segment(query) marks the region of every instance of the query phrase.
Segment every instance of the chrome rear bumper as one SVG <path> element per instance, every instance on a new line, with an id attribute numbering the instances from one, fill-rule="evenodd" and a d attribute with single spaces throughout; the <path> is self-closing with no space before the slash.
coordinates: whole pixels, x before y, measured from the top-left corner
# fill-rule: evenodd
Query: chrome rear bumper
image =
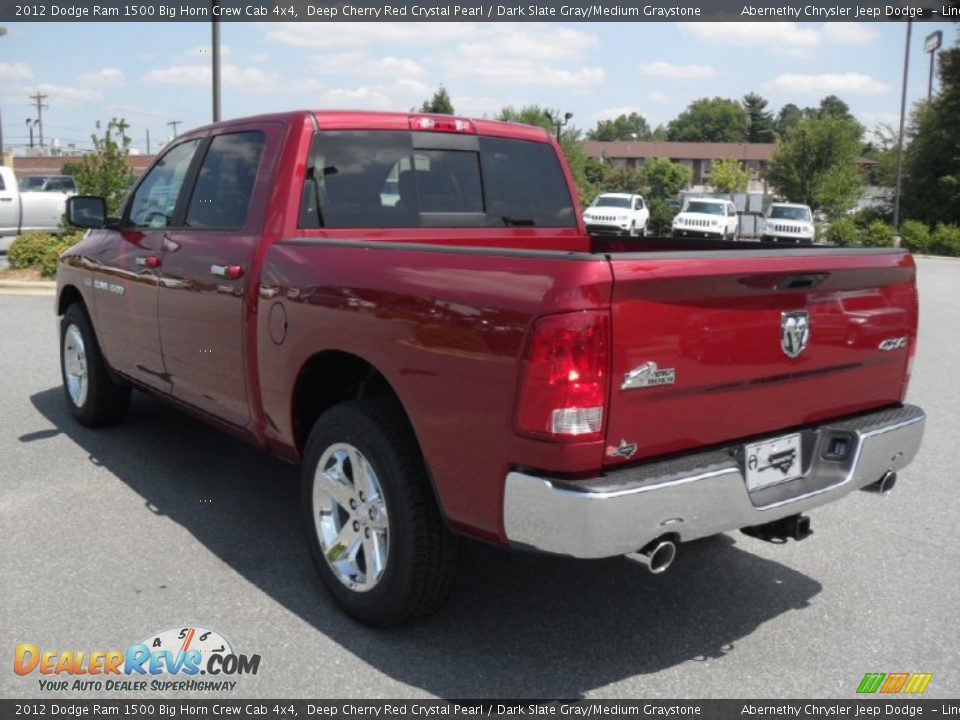
<path id="1" fill-rule="evenodd" d="M 820 506 L 879 480 L 887 471 L 900 471 L 912 461 L 920 447 L 926 416 L 918 407 L 908 405 L 828 423 L 803 430 L 803 478 L 749 492 L 746 488 L 742 460 L 742 445 L 631 467 L 597 478 L 572 482 L 541 477 L 521 472 L 509 472 L 505 482 L 504 525 L 508 540 L 515 546 L 583 558 L 598 558 L 630 553 L 665 535 L 672 535 L 682 542 L 740 528 L 759 525 Z M 825 457 L 836 438 L 847 438 L 849 443 L 843 459 Z"/>

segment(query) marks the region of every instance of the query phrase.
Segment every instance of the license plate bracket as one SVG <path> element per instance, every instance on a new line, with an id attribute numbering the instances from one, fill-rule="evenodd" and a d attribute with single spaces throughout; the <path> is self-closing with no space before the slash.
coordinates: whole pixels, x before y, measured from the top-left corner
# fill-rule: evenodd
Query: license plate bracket
<path id="1" fill-rule="evenodd" d="M 802 439 L 800 433 L 795 433 L 744 446 L 744 473 L 747 490 L 751 491 L 791 481 L 802 477 Z"/>

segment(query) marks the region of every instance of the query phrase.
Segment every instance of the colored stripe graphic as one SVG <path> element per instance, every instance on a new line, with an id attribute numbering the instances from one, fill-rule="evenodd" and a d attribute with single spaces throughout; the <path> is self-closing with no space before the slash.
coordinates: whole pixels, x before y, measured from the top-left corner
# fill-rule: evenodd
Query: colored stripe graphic
<path id="1" fill-rule="evenodd" d="M 885 676 L 885 673 L 866 673 L 857 689 L 856 693 L 864 693 L 871 694 L 877 692 L 878 689 Z"/>
<path id="2" fill-rule="evenodd" d="M 923 693 L 933 676 L 933 673 L 913 673 L 903 692 L 908 693 Z"/>
<path id="3" fill-rule="evenodd" d="M 878 692 L 887 694 L 899 693 L 909 677 L 909 673 L 892 673 L 888 675 L 886 680 Z"/>

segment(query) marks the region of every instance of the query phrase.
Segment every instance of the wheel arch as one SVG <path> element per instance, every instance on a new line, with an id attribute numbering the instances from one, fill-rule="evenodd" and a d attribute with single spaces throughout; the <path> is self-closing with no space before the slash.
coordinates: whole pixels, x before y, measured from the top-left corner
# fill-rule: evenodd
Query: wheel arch
<path id="1" fill-rule="evenodd" d="M 58 316 L 62 316 L 66 311 L 69 306 L 77 302 L 83 305 L 89 316 L 90 314 L 83 296 L 79 289 L 74 284 L 67 284 L 60 290 L 57 302 L 57 312 Z"/>
<path id="2" fill-rule="evenodd" d="M 313 355 L 302 366 L 295 382 L 290 405 L 291 411 L 291 424 L 296 450 L 299 456 L 303 457 L 307 439 L 316 420 L 328 409 L 344 401 L 378 397 L 389 398 L 395 402 L 413 437 L 424 463 L 430 489 L 444 522 L 450 524 L 429 462 L 408 409 L 386 376 L 372 363 L 359 355 L 339 350 L 324 350 Z"/>

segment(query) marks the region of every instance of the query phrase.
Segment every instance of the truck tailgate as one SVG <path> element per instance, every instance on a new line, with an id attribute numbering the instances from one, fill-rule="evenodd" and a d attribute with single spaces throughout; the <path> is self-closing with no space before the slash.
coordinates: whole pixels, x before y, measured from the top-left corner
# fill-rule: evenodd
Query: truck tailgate
<path id="1" fill-rule="evenodd" d="M 813 248 L 809 250 L 758 250 L 727 252 L 610 254 L 614 283 L 612 299 L 612 378 L 607 429 L 607 464 L 659 455 L 760 435 L 899 402 L 905 389 L 907 365 L 914 346 L 917 311 L 913 257 L 900 251 Z M 611 452 L 620 445 L 636 445 L 636 454 Z M 808 334 L 804 339 L 803 322 L 808 322 Z"/>

